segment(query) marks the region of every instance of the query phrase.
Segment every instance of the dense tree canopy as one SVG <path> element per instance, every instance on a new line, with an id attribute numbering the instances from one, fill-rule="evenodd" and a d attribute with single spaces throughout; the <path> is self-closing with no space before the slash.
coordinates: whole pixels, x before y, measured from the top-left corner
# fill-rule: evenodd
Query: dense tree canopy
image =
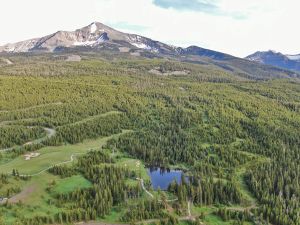
<path id="1" fill-rule="evenodd" d="M 184 168 L 188 182 L 170 184 L 168 191 L 179 199 L 172 207 L 180 214 L 189 201 L 198 206 L 216 205 L 219 209 L 217 215 L 225 220 L 234 220 L 241 225 L 243 221 L 268 221 L 275 225 L 300 225 L 300 156 L 299 152 L 300 140 L 300 87 L 297 81 L 278 80 L 259 82 L 237 78 L 229 73 L 199 65 L 161 60 L 120 61 L 88 60 L 76 64 L 51 61 L 41 59 L 44 63 L 37 65 L 29 60 L 13 67 L 0 69 L 5 76 L 0 76 L 0 149 L 15 147 L 13 151 L 0 154 L 0 166 L 20 154 L 47 146 L 53 146 L 79 143 L 89 138 L 106 137 L 127 130 L 131 131 L 108 141 L 104 149 L 116 149 L 129 156 L 143 161 L 148 165 L 155 166 Z M 71 223 L 75 221 L 92 220 L 109 214 L 114 207 L 124 204 L 128 209 L 121 218 L 125 222 L 130 222 L 156 218 L 163 218 L 172 224 L 177 222 L 168 212 L 160 199 L 141 199 L 142 190 L 140 185 L 129 185 L 126 181 L 135 179 L 138 175 L 129 170 L 115 165 L 114 158 L 102 151 L 90 151 L 87 155 L 79 157 L 71 166 L 55 166 L 50 169 L 50 173 L 65 178 L 77 174 L 81 175 L 91 183 L 92 187 L 53 196 L 51 203 L 65 209 L 53 215 L 17 218 L 23 224 Z M 178 70 L 191 70 L 190 76 L 158 76 L 149 74 L 149 70 L 158 67 L 161 71 Z M 55 135 L 38 143 L 26 146 L 25 143 L 45 136 L 45 128 L 55 129 Z M 8 182 L 8 175 L 0 175 L 0 191 Z M 233 205 L 241 205 L 243 210 L 238 211 L 229 207 Z M 125 205 L 132 199 L 136 199 L 136 204 Z"/>

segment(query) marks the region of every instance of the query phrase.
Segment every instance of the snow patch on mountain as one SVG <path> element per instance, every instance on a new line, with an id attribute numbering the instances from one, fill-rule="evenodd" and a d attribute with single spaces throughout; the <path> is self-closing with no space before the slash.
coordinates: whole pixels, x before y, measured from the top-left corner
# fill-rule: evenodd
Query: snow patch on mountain
<path id="1" fill-rule="evenodd" d="M 94 22 L 86 26 L 74 31 L 61 31 L 42 37 L 2 46 L 0 46 L 0 52 L 12 52 L 16 53 L 21 52 L 33 52 L 37 51 L 42 52 L 52 52 L 57 49 L 70 48 L 78 46 L 90 46 L 98 49 L 98 45 L 103 45 L 104 42 L 106 47 L 111 46 L 113 47 L 110 49 L 120 49 L 129 53 L 131 49 L 139 49 L 138 53 L 140 54 L 142 50 L 149 51 L 153 53 L 172 54 L 180 54 L 185 50 L 182 48 L 178 48 L 175 46 L 171 46 L 139 35 L 120 32 L 99 22 Z"/>
<path id="2" fill-rule="evenodd" d="M 97 30 L 97 25 L 95 23 L 92 23 L 91 27 L 90 25 L 90 33 L 92 34 L 96 32 Z"/>
<path id="3" fill-rule="evenodd" d="M 247 57 L 248 60 L 256 62 L 263 63 L 263 61 L 261 57 L 257 55 L 255 55 Z"/>
<path id="4" fill-rule="evenodd" d="M 6 52 L 14 52 L 15 50 L 15 46 L 7 46 L 5 49 Z"/>
<path id="5" fill-rule="evenodd" d="M 298 55 L 285 55 L 291 60 L 300 60 L 300 54 Z"/>
<path id="6" fill-rule="evenodd" d="M 76 46 L 90 46 L 94 45 L 97 41 L 85 41 L 83 42 L 74 42 L 73 45 Z"/>
<path id="7" fill-rule="evenodd" d="M 152 49 L 150 46 L 143 43 L 136 43 L 132 42 L 131 44 L 136 47 L 141 49 L 150 50 Z"/>

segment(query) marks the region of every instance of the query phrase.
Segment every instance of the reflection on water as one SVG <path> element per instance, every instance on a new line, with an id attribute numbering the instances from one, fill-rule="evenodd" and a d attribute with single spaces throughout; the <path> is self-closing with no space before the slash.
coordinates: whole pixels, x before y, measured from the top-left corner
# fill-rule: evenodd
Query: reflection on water
<path id="1" fill-rule="evenodd" d="M 154 189 L 155 190 L 159 189 L 163 190 L 167 190 L 168 187 L 170 183 L 175 180 L 178 182 L 176 183 L 180 183 L 182 178 L 183 172 L 180 170 L 173 170 L 161 168 L 149 168 L 148 171 L 148 175 L 150 176 L 152 184 L 152 186 Z"/>

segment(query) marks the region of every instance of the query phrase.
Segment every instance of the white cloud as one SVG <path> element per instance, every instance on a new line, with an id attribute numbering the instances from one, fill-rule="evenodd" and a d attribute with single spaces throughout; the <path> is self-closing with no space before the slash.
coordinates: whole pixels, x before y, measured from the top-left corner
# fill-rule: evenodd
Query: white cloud
<path id="1" fill-rule="evenodd" d="M 115 24 L 118 29 L 118 24 L 122 24 L 121 29 L 128 32 L 138 33 L 145 36 L 172 44 L 185 46 L 196 45 L 240 56 L 245 56 L 259 50 L 273 49 L 285 53 L 300 54 L 300 46 L 299 42 L 300 34 L 297 23 L 300 19 L 299 9 L 300 4 L 299 0 L 253 0 L 249 1 L 243 0 L 222 0 L 216 1 L 220 9 L 228 14 L 247 15 L 242 19 L 192 11 L 182 11 L 160 8 L 154 5 L 151 0 L 54 0 L 43 3 L 38 0 L 11 0 L 1 4 L 0 25 L 2 32 L 0 36 L 0 44 L 21 40 L 44 35 L 60 30 L 74 30 L 95 21 L 99 21 L 108 24 Z M 135 27 L 145 27 L 145 29 L 134 30 Z"/>

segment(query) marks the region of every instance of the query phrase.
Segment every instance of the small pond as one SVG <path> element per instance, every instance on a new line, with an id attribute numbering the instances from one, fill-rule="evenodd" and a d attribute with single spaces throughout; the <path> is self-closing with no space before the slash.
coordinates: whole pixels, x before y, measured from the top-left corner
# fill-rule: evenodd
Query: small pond
<path id="1" fill-rule="evenodd" d="M 172 170 L 160 168 L 148 168 L 148 174 L 150 177 L 153 189 L 156 190 L 159 188 L 159 189 L 163 190 L 167 190 L 168 187 L 170 183 L 175 180 L 179 183 L 181 182 L 181 178 L 183 173 L 183 171 L 179 170 Z"/>

